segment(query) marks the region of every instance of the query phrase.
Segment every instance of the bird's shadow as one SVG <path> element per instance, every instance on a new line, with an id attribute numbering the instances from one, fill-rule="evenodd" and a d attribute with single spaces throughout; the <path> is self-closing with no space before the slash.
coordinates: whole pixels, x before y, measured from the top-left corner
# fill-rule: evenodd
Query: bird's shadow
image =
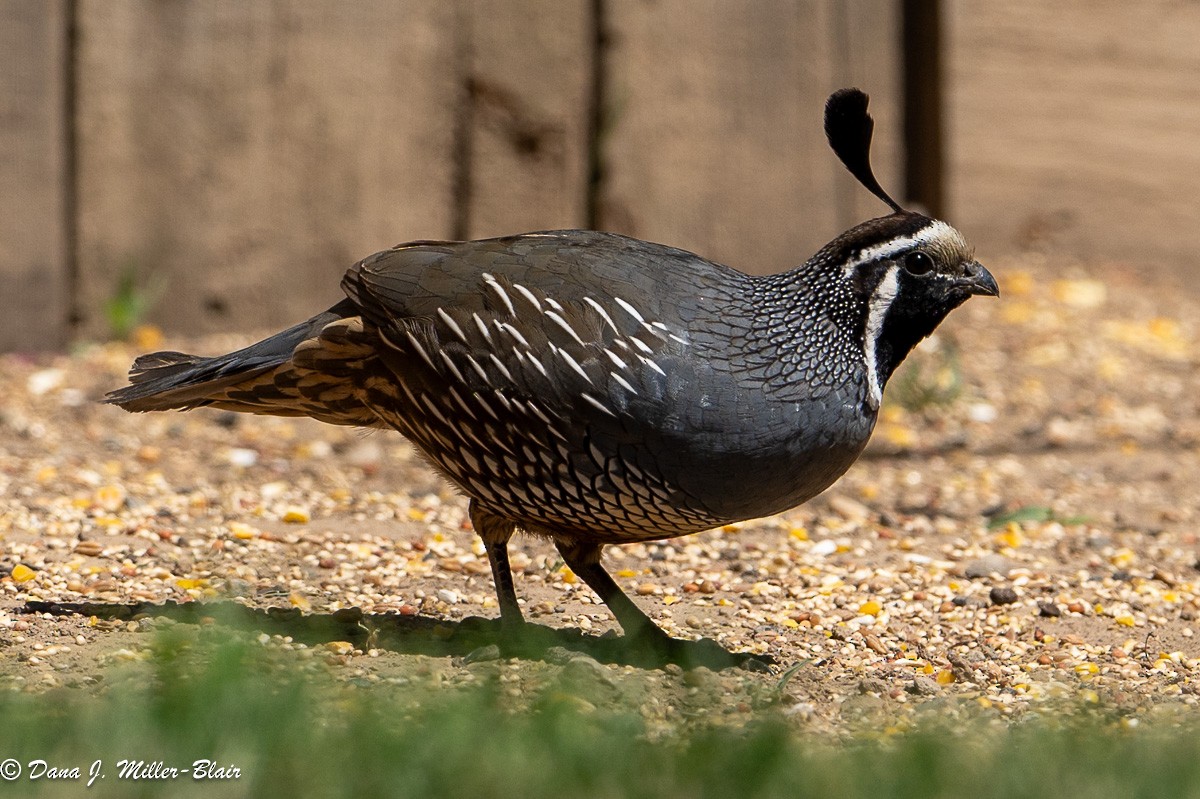
<path id="1" fill-rule="evenodd" d="M 714 669 L 741 667 L 757 671 L 769 670 L 770 658 L 731 652 L 711 639 L 689 640 L 671 639 L 670 651 L 638 646 L 625 637 L 613 634 L 595 635 L 576 628 L 554 628 L 526 622 L 518 636 L 503 633 L 498 619 L 468 617 L 458 621 L 394 613 L 367 614 L 354 607 L 325 614 L 306 614 L 295 608 L 253 608 L 229 599 L 204 602 L 122 603 L 28 601 L 22 610 L 28 613 L 95 616 L 99 619 L 115 621 L 161 618 L 184 624 L 219 624 L 266 634 L 290 637 L 295 642 L 315 647 L 346 640 L 362 651 L 378 649 L 397 653 L 456 658 L 466 662 L 507 657 L 563 663 L 582 654 L 602 663 L 659 669 L 673 663 L 685 668 L 704 667 Z"/>

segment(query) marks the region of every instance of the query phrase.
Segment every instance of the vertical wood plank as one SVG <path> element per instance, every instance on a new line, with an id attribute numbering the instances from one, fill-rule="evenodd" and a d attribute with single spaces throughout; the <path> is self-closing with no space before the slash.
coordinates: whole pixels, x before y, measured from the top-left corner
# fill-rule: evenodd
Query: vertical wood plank
<path id="1" fill-rule="evenodd" d="M 0 276 L 0 295 L 3 299 L 4 318 L 0 322 L 0 351 L 54 349 L 66 342 L 69 307 L 68 238 L 65 213 L 66 155 L 67 18 L 65 0 L 32 3 L 21 0 L 0 0 L 0 154 Z"/>
<path id="2" fill-rule="evenodd" d="M 349 5 L 293 0 L 265 4 L 220 0 L 203 3 L 115 0 L 80 4 L 79 165 L 80 306 L 85 315 L 83 333 L 104 334 L 98 311 L 125 269 L 137 269 L 163 296 L 151 317 L 177 331 L 196 333 L 224 329 L 258 329 L 295 322 L 341 297 L 337 284 L 345 268 L 359 257 L 408 238 L 448 236 L 451 224 L 455 29 L 453 5 L 434 0 L 367 0 Z"/>
<path id="3" fill-rule="evenodd" d="M 584 226 L 586 210 L 592 27 L 590 4 L 587 0 L 482 0 L 470 4 L 470 74 L 466 76 L 470 106 L 470 172 L 468 234 L 474 238 L 500 235 L 529 230 Z"/>
<path id="4" fill-rule="evenodd" d="M 894 198 L 903 203 L 904 132 L 903 127 L 903 100 L 904 94 L 901 43 L 901 3 L 875 0 L 842 0 L 833 6 L 835 31 L 833 39 L 839 43 L 835 51 L 835 88 L 857 86 L 871 95 L 870 111 L 875 121 L 872 155 L 872 166 L 881 184 Z M 846 229 L 864 220 L 890 213 L 890 209 L 867 191 L 839 165 L 837 169 L 839 205 L 838 228 Z"/>
<path id="5" fill-rule="evenodd" d="M 872 93 L 881 133 L 894 124 L 896 74 L 892 59 L 894 30 L 886 30 L 886 14 L 874 24 L 866 3 L 849 8 L 821 0 L 765 0 L 751 4 L 698 0 L 610 0 L 613 45 L 608 57 L 610 135 L 601 144 L 607 175 L 600 215 L 606 227 L 694 250 L 747 271 L 769 274 L 796 265 L 864 214 L 823 136 L 823 104 L 830 91 L 852 80 Z M 876 158 L 882 178 L 894 176 L 895 150 L 888 134 Z M 866 58 L 846 54 L 872 45 L 881 49 Z M 868 214 L 875 217 L 885 210 L 876 203 Z"/>
<path id="6" fill-rule="evenodd" d="M 1156 267 L 1169 274 L 1200 276 L 1195 233 L 1200 213 L 1200 79 L 1200 4 L 1165 0 L 1143 3 L 1079 0 L 1049 4 L 1020 0 L 1000 7 L 975 0 L 947 4 L 950 216 L 978 245 L 981 255 L 1031 248 L 1045 252 L 1059 262 L 1074 260 Z"/>

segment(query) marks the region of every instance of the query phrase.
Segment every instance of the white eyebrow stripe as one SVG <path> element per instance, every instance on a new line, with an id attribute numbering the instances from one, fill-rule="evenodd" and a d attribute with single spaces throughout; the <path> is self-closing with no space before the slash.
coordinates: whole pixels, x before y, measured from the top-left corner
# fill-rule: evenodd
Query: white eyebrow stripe
<path id="1" fill-rule="evenodd" d="M 854 272 L 859 266 L 875 260 L 888 258 L 919 245 L 927 244 L 932 241 L 942 238 L 954 237 L 956 233 L 947 223 L 938 220 L 933 221 L 913 235 L 890 240 L 865 249 L 859 253 L 858 257 L 846 264 L 844 268 L 844 275 L 848 278 L 852 277 Z"/>

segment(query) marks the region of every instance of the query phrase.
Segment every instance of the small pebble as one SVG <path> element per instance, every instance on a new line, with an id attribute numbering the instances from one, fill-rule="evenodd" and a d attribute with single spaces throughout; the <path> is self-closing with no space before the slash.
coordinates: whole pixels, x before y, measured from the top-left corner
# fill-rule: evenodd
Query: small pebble
<path id="1" fill-rule="evenodd" d="M 1039 615 L 1045 617 L 1052 617 L 1054 618 L 1061 617 L 1062 611 L 1060 607 L 1054 602 L 1039 602 L 1038 605 L 1039 611 Z"/>
<path id="2" fill-rule="evenodd" d="M 924 696 L 937 695 L 942 689 L 936 680 L 924 675 L 916 675 L 907 688 L 908 692 L 915 695 Z"/>
<path id="3" fill-rule="evenodd" d="M 1015 603 L 1019 597 L 1017 593 L 1013 588 L 1005 586 L 998 586 L 992 588 L 989 593 L 989 598 L 993 605 L 1006 605 Z"/>
<path id="4" fill-rule="evenodd" d="M 970 579 L 978 579 L 996 575 L 1007 577 L 1012 569 L 1012 562 L 1006 557 L 995 554 L 990 554 L 970 562 L 964 566 L 964 575 Z"/>

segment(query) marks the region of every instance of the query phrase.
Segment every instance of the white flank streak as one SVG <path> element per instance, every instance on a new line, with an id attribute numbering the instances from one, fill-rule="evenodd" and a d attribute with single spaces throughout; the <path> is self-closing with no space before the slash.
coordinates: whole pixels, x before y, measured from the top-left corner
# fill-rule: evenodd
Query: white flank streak
<path id="1" fill-rule="evenodd" d="M 444 309 L 439 307 L 436 312 L 462 343 L 467 344 L 468 342 L 464 332 L 458 324 Z"/>
<path id="2" fill-rule="evenodd" d="M 471 409 L 468 404 L 457 391 L 454 386 L 449 386 L 448 389 L 451 396 L 463 411 L 473 420 L 478 421 L 478 418 Z"/>
<path id="3" fill-rule="evenodd" d="M 599 410 L 611 417 L 616 418 L 616 414 L 600 401 L 586 392 L 581 394 L 581 397 L 590 404 Z"/>
<path id="4" fill-rule="evenodd" d="M 493 389 L 493 395 L 508 412 L 512 412 L 512 404 L 500 389 Z"/>
<path id="5" fill-rule="evenodd" d="M 564 309 L 561 303 L 556 300 L 552 298 L 547 296 L 544 301 L 551 307 L 560 312 L 562 312 Z"/>
<path id="6" fill-rule="evenodd" d="M 956 233 L 950 226 L 939 220 L 935 220 L 914 235 L 890 240 L 862 251 L 857 258 L 847 264 L 844 268 L 844 275 L 848 278 L 852 277 L 856 269 L 863 264 L 879 259 L 890 257 L 919 245 L 926 244 L 937 239 L 953 237 Z"/>
<path id="7" fill-rule="evenodd" d="M 466 356 L 471 366 L 484 382 L 488 384 L 488 375 L 482 366 L 474 357 L 468 354 Z"/>
<path id="8" fill-rule="evenodd" d="M 614 297 L 614 301 L 619 305 L 639 323 L 645 324 L 645 319 L 631 304 L 619 297 Z"/>
<path id="9" fill-rule="evenodd" d="M 651 347 L 636 337 L 633 337 L 628 340 L 632 341 L 636 348 L 640 350 L 647 355 L 651 355 L 655 352 Z"/>
<path id="10" fill-rule="evenodd" d="M 868 405 L 875 410 L 879 408 L 882 396 L 882 387 L 879 380 L 877 357 L 877 344 L 887 312 L 896 295 L 898 287 L 898 266 L 891 266 L 873 292 L 869 305 L 863 344 L 868 386 Z"/>
<path id="11" fill-rule="evenodd" d="M 627 363 L 609 349 L 606 348 L 603 350 L 606 355 L 613 363 L 618 368 L 624 370 L 628 369 Z"/>
<path id="12" fill-rule="evenodd" d="M 583 301 L 592 307 L 604 320 L 609 327 L 615 332 L 619 332 L 613 320 L 606 310 L 597 302 L 589 296 L 584 296 Z"/>
<path id="13" fill-rule="evenodd" d="M 465 442 L 476 445 L 481 451 L 488 451 L 489 445 L 484 443 L 475 433 L 471 426 L 461 425 L 454 430 Z M 499 441 L 493 441 L 492 444 L 499 444 Z"/>
<path id="14" fill-rule="evenodd" d="M 634 387 L 626 380 L 622 376 L 615 372 L 610 372 L 610 376 L 619 384 L 631 393 L 637 395 L 638 393 Z"/>
<path id="15" fill-rule="evenodd" d="M 490 343 L 492 342 L 492 337 L 489 329 L 486 323 L 477 313 L 473 313 L 472 316 L 477 328 L 486 340 Z"/>
<path id="16" fill-rule="evenodd" d="M 479 392 L 473 392 L 472 396 L 478 405 L 494 420 L 498 422 L 500 421 L 498 414 L 495 411 L 484 398 L 483 394 Z"/>
<path id="17" fill-rule="evenodd" d="M 402 381 L 398 381 L 401 388 L 409 399 L 412 405 L 415 407 L 419 406 L 420 404 L 413 392 L 405 382 L 401 380 Z"/>
<path id="18" fill-rule="evenodd" d="M 513 288 L 523 295 L 528 302 L 533 305 L 536 310 L 542 311 L 542 307 L 540 302 L 532 292 L 521 284 L 513 283 Z"/>
<path id="19" fill-rule="evenodd" d="M 515 309 L 507 293 L 494 276 L 489 273 L 483 273 L 482 277 L 488 285 L 499 297 L 502 301 L 510 315 L 515 316 Z"/>
<path id="20" fill-rule="evenodd" d="M 639 355 L 638 358 L 645 364 L 661 375 L 666 376 L 665 371 L 655 362 L 649 358 Z"/>
<path id="21" fill-rule="evenodd" d="M 524 347 L 528 349 L 530 346 L 528 342 L 520 332 L 515 327 L 510 324 L 502 322 L 498 322 L 499 327 L 505 331 Z"/>
<path id="22" fill-rule="evenodd" d="M 666 337 L 662 330 L 665 330 L 665 327 L 660 330 L 660 323 L 642 323 L 642 327 L 649 333 L 654 336 L 661 339 Z"/>
<path id="23" fill-rule="evenodd" d="M 510 384 L 512 381 L 512 375 L 505 365 L 495 354 L 489 353 L 489 357 L 498 370 Z"/>
<path id="24" fill-rule="evenodd" d="M 535 357 L 531 351 L 526 351 L 524 355 L 537 369 L 543 376 L 549 379 L 547 371 L 539 359 Z"/>
<path id="25" fill-rule="evenodd" d="M 546 316 L 558 325 L 581 345 L 586 345 L 582 339 L 567 322 L 562 316 L 554 311 L 545 311 Z"/>
<path id="26" fill-rule="evenodd" d="M 435 371 L 437 370 L 428 354 L 416 338 L 411 331 L 406 330 L 405 334 L 407 338 L 412 346 L 429 367 Z"/>
<path id="27" fill-rule="evenodd" d="M 526 403 L 526 407 L 545 424 L 550 425 L 552 420 L 540 409 L 536 403 L 531 401 Z"/>
<path id="28" fill-rule="evenodd" d="M 426 394 L 422 393 L 420 397 L 421 402 L 431 415 L 435 417 L 444 425 L 448 427 L 453 427 L 449 421 L 442 413 L 438 407 L 430 400 Z"/>
<path id="29" fill-rule="evenodd" d="M 555 352 L 582 377 L 591 385 L 593 382 L 577 361 L 566 351 L 560 348 L 555 348 Z"/>
<path id="30" fill-rule="evenodd" d="M 458 382 L 462 383 L 466 382 L 461 372 L 445 351 L 439 351 L 439 355 L 448 368 L 452 373 Z"/>

